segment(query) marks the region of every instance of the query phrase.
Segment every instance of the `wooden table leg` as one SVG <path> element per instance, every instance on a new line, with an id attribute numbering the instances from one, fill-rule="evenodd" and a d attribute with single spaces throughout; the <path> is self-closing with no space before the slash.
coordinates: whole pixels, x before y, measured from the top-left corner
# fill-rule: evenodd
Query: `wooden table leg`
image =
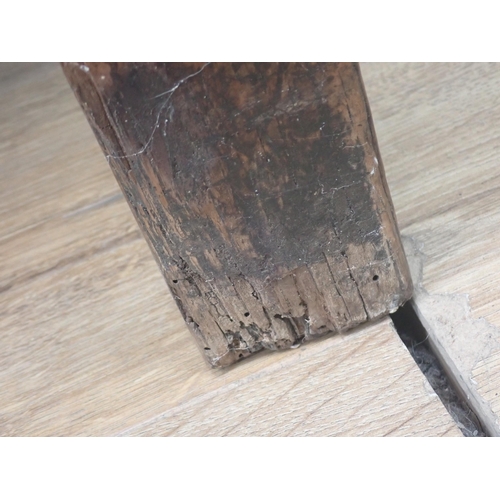
<path id="1" fill-rule="evenodd" d="M 349 328 L 392 312 L 412 295 L 411 279 L 401 244 L 358 64 L 240 63 L 167 63 L 163 64 L 67 63 L 62 66 L 188 325 L 211 366 L 226 366 L 263 348 L 278 349 L 298 346 L 302 341 Z"/>

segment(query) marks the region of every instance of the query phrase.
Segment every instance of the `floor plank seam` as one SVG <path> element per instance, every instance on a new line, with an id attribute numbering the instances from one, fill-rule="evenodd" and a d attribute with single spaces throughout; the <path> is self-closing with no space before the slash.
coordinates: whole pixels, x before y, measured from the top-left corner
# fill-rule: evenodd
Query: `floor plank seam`
<path id="1" fill-rule="evenodd" d="M 415 312 L 410 301 L 391 316 L 396 330 L 417 365 L 465 437 L 484 437 L 488 435 L 483 428 L 479 419 L 458 389 L 458 384 L 452 380 L 433 351 L 428 340 L 428 335 Z"/>

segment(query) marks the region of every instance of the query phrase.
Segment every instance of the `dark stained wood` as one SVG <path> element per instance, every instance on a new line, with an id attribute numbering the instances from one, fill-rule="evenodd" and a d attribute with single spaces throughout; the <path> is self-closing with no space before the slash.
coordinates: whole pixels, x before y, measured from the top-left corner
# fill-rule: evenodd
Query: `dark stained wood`
<path id="1" fill-rule="evenodd" d="M 411 296 L 412 287 L 358 66 L 354 64 L 242 63 L 177 63 L 147 64 L 67 63 L 62 67 L 87 117 L 185 319 L 211 366 L 226 366 L 263 348 L 278 349 L 298 346 L 302 341 L 353 327 L 365 321 L 381 317 L 394 310 Z"/>

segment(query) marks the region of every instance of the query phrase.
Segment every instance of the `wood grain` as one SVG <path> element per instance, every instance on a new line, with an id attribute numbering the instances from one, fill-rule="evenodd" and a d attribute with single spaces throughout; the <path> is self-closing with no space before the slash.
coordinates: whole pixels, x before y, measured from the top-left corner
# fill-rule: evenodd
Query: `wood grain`
<path id="1" fill-rule="evenodd" d="M 367 64 L 362 67 L 395 204 L 413 270 L 416 309 L 435 346 L 461 386 L 490 435 L 500 435 L 500 232 L 500 171 L 499 167 L 500 139 L 500 66 L 496 64 L 417 64 L 375 65 Z"/>
<path id="2" fill-rule="evenodd" d="M 390 321 L 386 319 L 374 325 L 367 325 L 347 336 L 335 336 L 306 347 L 255 375 L 193 399 L 126 431 L 124 435 L 159 436 L 397 436 L 457 435 L 455 425 L 443 425 L 441 404 L 416 367 L 405 348 L 399 341 Z M 293 376 L 284 377 L 280 374 L 293 371 Z M 377 362 L 374 362 L 373 352 L 377 352 Z"/>
<path id="3" fill-rule="evenodd" d="M 332 332 L 342 331 L 393 312 L 412 295 L 411 280 L 398 231 L 358 66 L 351 63 L 69 63 L 62 66 L 187 323 L 211 366 L 227 366 L 264 348 L 274 350 L 288 348 Z"/>
<path id="4" fill-rule="evenodd" d="M 0 221 L 1 284 L 0 301 L 0 435 L 10 435 L 223 434 L 258 435 L 381 435 L 392 432 L 399 435 L 459 435 L 460 433 L 395 334 L 389 320 L 288 351 L 257 355 L 226 370 L 210 370 L 202 360 L 173 300 L 166 298 L 166 287 L 149 250 L 58 65 L 0 65 L 0 174 L 1 178 Z M 238 386 L 248 397 L 244 405 L 236 396 Z M 280 423 L 288 413 L 292 418 L 282 427 L 273 424 L 273 417 Z M 247 411 L 262 419 L 258 423 Z M 221 403 L 225 393 L 228 406 Z"/>

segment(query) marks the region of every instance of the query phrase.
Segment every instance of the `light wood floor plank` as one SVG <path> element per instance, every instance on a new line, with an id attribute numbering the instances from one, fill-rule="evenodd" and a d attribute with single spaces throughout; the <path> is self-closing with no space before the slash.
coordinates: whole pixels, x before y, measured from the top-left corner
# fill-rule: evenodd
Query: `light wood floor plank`
<path id="1" fill-rule="evenodd" d="M 116 434 L 249 435 L 461 435 L 452 420 L 415 365 L 387 319 L 347 334 L 319 341 L 288 352 L 263 353 L 228 370 L 210 370 L 196 348 L 80 110 L 57 65 L 0 66 L 0 190 L 0 267 L 0 435 L 112 435 Z"/>
<path id="2" fill-rule="evenodd" d="M 394 331 L 390 320 L 386 319 L 377 324 L 366 326 L 347 336 L 336 336 L 303 348 L 254 376 L 233 383 L 182 404 L 159 416 L 127 431 L 125 435 L 230 436 L 400 436 L 458 435 L 455 423 L 443 420 L 441 403 L 423 378 Z"/>
<path id="3" fill-rule="evenodd" d="M 455 375 L 491 434 L 500 436 L 500 230 L 500 64 L 402 64 L 382 65 L 364 64 L 362 69 L 392 194 L 416 283 L 415 304 L 419 315 L 441 355 Z"/>

